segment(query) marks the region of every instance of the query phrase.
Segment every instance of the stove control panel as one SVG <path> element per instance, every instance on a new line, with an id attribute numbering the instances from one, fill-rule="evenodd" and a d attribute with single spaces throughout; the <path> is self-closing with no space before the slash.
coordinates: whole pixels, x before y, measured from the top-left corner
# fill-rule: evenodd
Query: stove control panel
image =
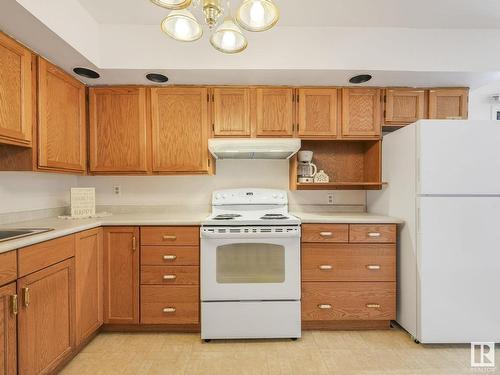
<path id="1" fill-rule="evenodd" d="M 277 205 L 285 205 L 288 203 L 287 194 L 285 190 L 260 189 L 232 189 L 228 190 L 223 190 L 215 191 L 212 195 L 212 205 L 245 205 L 249 204 L 256 205 L 266 205 L 270 204 Z"/>

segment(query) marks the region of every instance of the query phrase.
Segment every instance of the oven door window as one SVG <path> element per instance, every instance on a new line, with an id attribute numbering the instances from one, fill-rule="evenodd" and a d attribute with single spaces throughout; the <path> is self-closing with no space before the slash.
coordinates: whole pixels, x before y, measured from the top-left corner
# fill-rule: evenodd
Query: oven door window
<path id="1" fill-rule="evenodd" d="M 258 243 L 238 243 L 218 246 L 216 250 L 216 279 L 218 283 L 222 284 L 247 283 L 245 284 L 258 283 L 283 283 L 285 280 L 285 250 L 284 246 L 272 244 Z"/>

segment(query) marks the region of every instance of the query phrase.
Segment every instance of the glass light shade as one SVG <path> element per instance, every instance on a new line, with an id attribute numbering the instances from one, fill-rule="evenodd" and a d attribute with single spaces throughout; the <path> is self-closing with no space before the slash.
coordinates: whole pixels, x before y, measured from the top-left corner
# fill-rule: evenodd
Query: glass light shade
<path id="1" fill-rule="evenodd" d="M 279 21 L 279 10 L 272 0 L 244 0 L 237 12 L 236 19 L 239 25 L 241 25 L 245 30 L 256 32 L 265 31 L 273 27 Z"/>
<path id="2" fill-rule="evenodd" d="M 159 6 L 167 9 L 174 10 L 184 9 L 190 6 L 192 2 L 192 0 L 151 0 L 152 3 Z"/>
<path id="3" fill-rule="evenodd" d="M 231 18 L 226 18 L 213 34 L 210 40 L 211 43 L 214 48 L 221 52 L 230 54 L 237 53 L 242 51 L 247 48 L 248 43 L 246 38 L 243 34 L 241 30 L 234 22 Z"/>
<path id="4" fill-rule="evenodd" d="M 161 22 L 161 28 L 164 33 L 176 40 L 188 42 L 198 40 L 203 34 L 203 30 L 202 28 L 192 13 L 187 10 L 183 9 L 181 10 L 175 10 L 169 13 L 165 19 Z"/>

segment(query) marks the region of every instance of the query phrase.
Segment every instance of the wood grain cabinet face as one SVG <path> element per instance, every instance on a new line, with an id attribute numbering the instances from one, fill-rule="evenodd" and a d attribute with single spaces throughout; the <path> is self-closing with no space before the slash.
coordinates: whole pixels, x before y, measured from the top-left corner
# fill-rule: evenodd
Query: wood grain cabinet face
<path id="1" fill-rule="evenodd" d="M 429 92 L 429 119 L 467 119 L 468 115 L 468 97 L 469 89 L 431 89 Z"/>
<path id="2" fill-rule="evenodd" d="M 86 110 L 85 85 L 52 64 L 41 58 L 38 58 L 38 139 L 38 158 L 39 168 L 46 169 L 52 169 L 78 172 L 83 173 L 86 169 Z"/>
<path id="3" fill-rule="evenodd" d="M 250 89 L 246 88 L 213 88 L 213 128 L 214 136 L 221 136 L 225 137 L 230 136 L 245 137 L 249 137 L 251 133 L 250 126 Z"/>
<path id="4" fill-rule="evenodd" d="M 139 228 L 133 227 L 104 228 L 104 323 L 111 324 L 134 324 L 139 323 Z"/>
<path id="5" fill-rule="evenodd" d="M 18 322 L 19 374 L 29 374 L 52 373 L 57 366 L 71 354 L 75 344 L 74 325 L 75 296 L 74 283 L 74 259 L 72 258 L 29 275 L 18 280 L 19 309 Z"/>
<path id="6" fill-rule="evenodd" d="M 380 113 L 381 103 L 381 90 L 369 88 L 346 88 L 342 90 L 342 137 L 353 139 L 376 139 L 380 137 L 381 131 L 381 117 Z"/>
<path id="7" fill-rule="evenodd" d="M 146 88 L 121 88 L 89 88 L 90 144 L 90 171 L 100 173 L 147 173 L 149 169 L 149 129 L 147 117 L 147 109 Z"/>
<path id="8" fill-rule="evenodd" d="M 337 109 L 338 105 L 338 100 L 337 89 L 299 89 L 298 93 L 299 97 L 298 106 L 298 134 L 301 138 L 322 139 L 334 139 L 337 137 L 338 119 Z"/>
<path id="9" fill-rule="evenodd" d="M 151 93 L 152 119 L 153 147 L 153 171 L 161 173 L 180 173 L 184 172 L 203 173 L 209 173 L 208 136 L 209 129 L 208 116 L 208 90 L 204 88 L 152 88 Z"/>
<path id="10" fill-rule="evenodd" d="M 10 375 L 15 375 L 17 372 L 17 325 L 16 314 L 14 308 L 13 298 L 17 297 L 16 284 L 15 282 L 0 288 L 0 371 L 1 374 Z"/>
<path id="11" fill-rule="evenodd" d="M 394 89 L 386 89 L 385 116 L 385 123 L 390 124 L 410 124 L 419 120 L 425 118 L 425 90 L 421 89 L 413 89 L 398 88 Z"/>
<path id="12" fill-rule="evenodd" d="M 102 228 L 81 232 L 76 235 L 75 258 L 76 303 L 76 344 L 77 346 L 96 331 L 103 324 L 103 262 L 102 239 Z"/>
<path id="13" fill-rule="evenodd" d="M 0 32 L 0 139 L 0 143 L 4 143 L 28 147 L 32 146 L 32 76 L 31 72 L 32 56 L 30 51 L 4 34 Z"/>
<path id="14" fill-rule="evenodd" d="M 258 88 L 256 91 L 256 137 L 291 137 L 293 134 L 293 123 L 294 119 L 293 112 L 293 89 L 289 88 Z"/>

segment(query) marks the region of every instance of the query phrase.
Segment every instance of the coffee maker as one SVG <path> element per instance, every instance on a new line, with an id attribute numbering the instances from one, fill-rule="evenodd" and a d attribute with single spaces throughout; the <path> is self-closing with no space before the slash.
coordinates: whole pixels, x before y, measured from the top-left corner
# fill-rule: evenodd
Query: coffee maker
<path id="1" fill-rule="evenodd" d="M 298 151 L 298 183 L 314 183 L 314 177 L 317 173 L 317 169 L 316 165 L 312 163 L 313 153 L 312 151 Z"/>

